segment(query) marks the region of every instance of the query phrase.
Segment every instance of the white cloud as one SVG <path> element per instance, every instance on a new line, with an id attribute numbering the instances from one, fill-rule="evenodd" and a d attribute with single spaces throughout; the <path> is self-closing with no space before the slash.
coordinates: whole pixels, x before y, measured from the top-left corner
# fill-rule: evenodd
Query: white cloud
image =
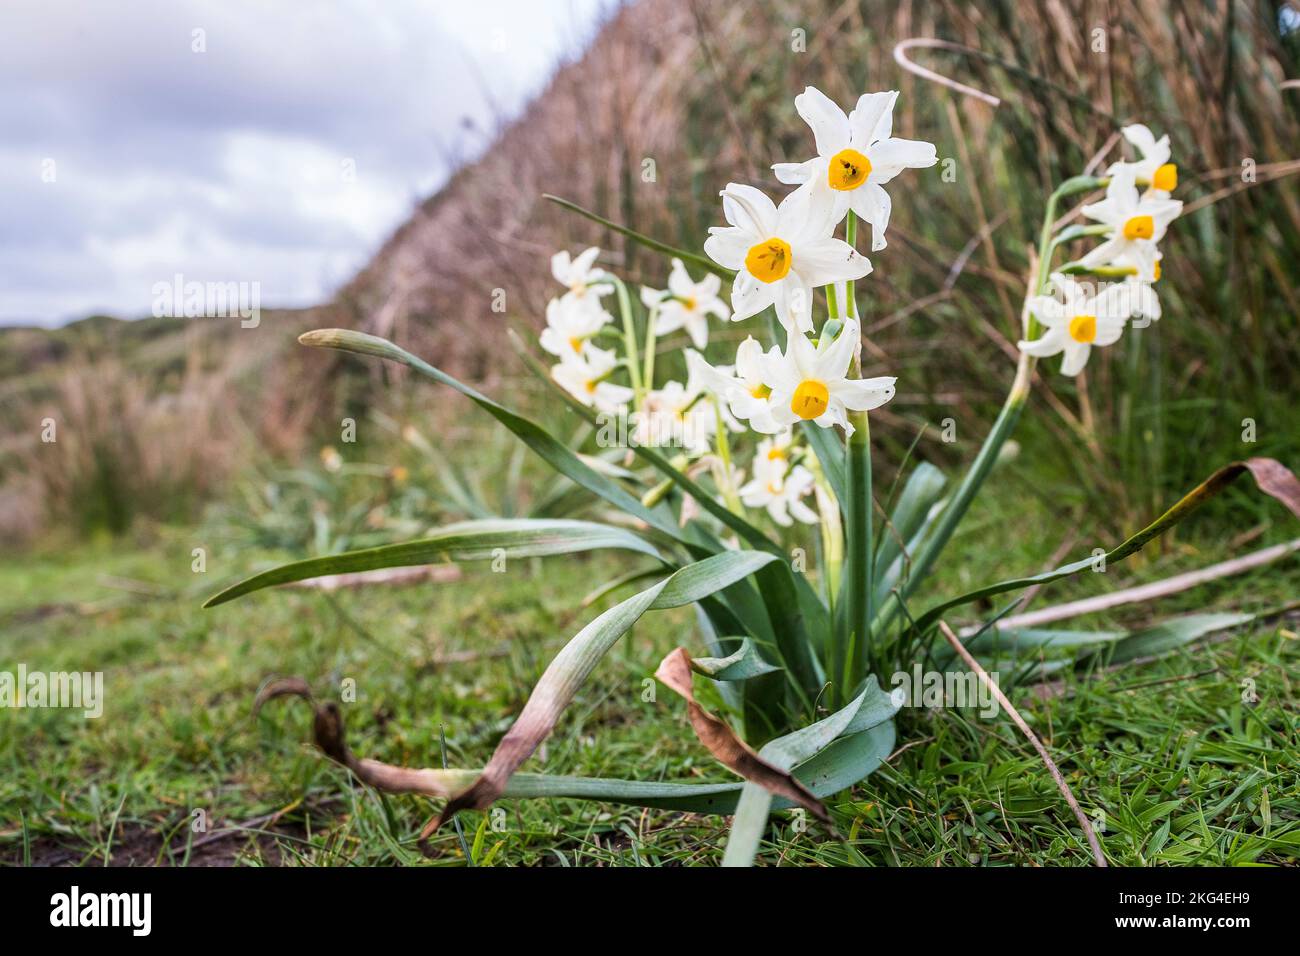
<path id="1" fill-rule="evenodd" d="M 131 317 L 148 313 L 152 284 L 180 272 L 194 279 L 260 281 L 264 305 L 302 305 L 321 300 L 360 267 L 417 200 L 444 180 L 451 163 L 478 154 L 502 113 L 511 114 L 539 88 L 559 56 L 573 51 L 593 30 L 601 0 L 499 0 L 493 3 L 428 4 L 414 0 L 349 0 L 328 4 L 245 1 L 163 0 L 88 5 L 62 0 L 6 0 L 0 7 L 0 224 L 0 322 L 56 323 L 99 310 Z"/>

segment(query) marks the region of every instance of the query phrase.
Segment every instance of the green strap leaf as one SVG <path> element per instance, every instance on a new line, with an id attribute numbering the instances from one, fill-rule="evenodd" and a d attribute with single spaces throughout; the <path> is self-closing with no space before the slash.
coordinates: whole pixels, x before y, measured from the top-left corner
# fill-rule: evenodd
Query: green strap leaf
<path id="1" fill-rule="evenodd" d="M 665 781 L 643 781 L 519 772 L 510 777 L 501 798 L 522 799 L 571 798 L 684 812 L 734 814 L 744 786 L 742 782 L 688 783 Z M 895 736 L 892 721 L 865 732 L 837 740 L 821 753 L 795 768 L 793 775 L 819 797 L 831 796 L 867 776 L 892 752 Z M 444 792 L 458 792 L 470 786 L 483 771 L 470 769 L 429 769 L 422 773 L 439 779 Z M 771 810 L 791 809 L 791 801 L 779 797 L 772 800 Z"/>
<path id="2" fill-rule="evenodd" d="M 869 675 L 861 693 L 841 710 L 815 723 L 769 742 L 759 752 L 760 757 L 779 769 L 785 770 L 797 764 L 803 765 L 841 739 L 857 741 L 812 769 L 826 783 L 841 783 L 846 771 L 856 772 L 862 765 L 870 767 L 840 787 L 848 786 L 872 771 L 890 750 L 880 753 L 882 739 L 865 737 L 874 729 L 889 722 L 903 704 L 902 693 L 888 694 L 881 690 L 874 675 Z M 752 865 L 773 805 L 772 794 L 757 783 L 745 783 L 726 845 L 723 866 L 740 867 Z M 893 735 L 891 726 L 888 746 L 892 746 Z M 801 772 L 796 777 L 803 780 Z"/>
<path id="3" fill-rule="evenodd" d="M 814 452 L 825 476 L 842 509 L 848 500 L 848 489 L 846 455 L 845 447 L 833 429 L 823 428 L 812 422 L 804 422 L 802 430 Z"/>
<path id="4" fill-rule="evenodd" d="M 629 530 L 587 521 L 527 519 L 494 519 L 453 523 L 427 538 L 294 562 L 257 574 L 222 591 L 205 602 L 204 607 L 212 607 L 264 588 L 317 577 L 387 568 L 413 566 L 451 561 L 488 560 L 503 552 L 506 557 L 531 557 L 573 553 L 602 549 L 624 549 L 663 559 L 653 546 Z"/>
<path id="5" fill-rule="evenodd" d="M 379 337 L 346 329 L 323 329 L 306 333 L 299 338 L 301 344 L 374 356 L 403 364 L 440 383 L 453 388 L 473 401 L 503 424 L 555 469 L 585 489 L 676 540 L 683 540 L 681 531 L 673 520 L 663 512 L 645 508 L 640 500 L 581 460 L 578 455 L 540 426 L 507 408 L 392 343 Z"/>
<path id="6" fill-rule="evenodd" d="M 931 527 L 937 515 L 934 506 L 940 501 L 948 480 L 939 468 L 922 461 L 910 474 L 890 517 L 889 525 L 882 529 L 877 548 L 875 606 L 878 614 L 888 599 L 889 592 L 901 578 L 905 568 L 904 545 L 908 556 L 916 552 L 926 530 Z"/>
<path id="7" fill-rule="evenodd" d="M 745 637 L 735 652 L 725 657 L 692 658 L 692 670 L 718 681 L 740 681 L 774 672 L 781 669 L 763 660 L 751 638 Z"/>
<path id="8" fill-rule="evenodd" d="M 551 732 L 559 717 L 601 658 L 647 611 L 682 606 L 699 601 L 734 584 L 777 559 L 764 552 L 740 551 L 718 554 L 678 570 L 664 580 L 605 611 L 575 635 L 553 659 L 534 688 L 520 716 L 501 741 L 480 777 L 466 790 L 452 798 L 430 828 L 435 829 L 461 809 L 484 809 L 500 796 L 513 773 Z"/>
<path id="9" fill-rule="evenodd" d="M 627 237 L 648 248 L 665 255 L 678 258 L 711 272 L 729 281 L 734 280 L 736 273 L 714 262 L 708 257 L 672 246 L 605 218 L 570 201 L 550 194 L 543 194 L 543 198 L 555 204 Z"/>
<path id="10" fill-rule="evenodd" d="M 1220 494 L 1242 474 L 1251 473 L 1260 490 L 1282 502 L 1296 517 L 1300 518 L 1300 483 L 1294 474 L 1274 459 L 1253 458 L 1232 463 L 1217 470 L 1153 522 L 1104 555 L 1106 564 L 1117 562 L 1140 550 L 1151 540 L 1180 522 L 1207 502 Z M 1003 581 L 960 595 L 929 610 L 916 621 L 916 630 L 922 634 L 950 609 L 983 598 L 1065 578 L 1095 566 L 1097 558 L 1090 556 L 1052 570 L 1031 576 Z"/>

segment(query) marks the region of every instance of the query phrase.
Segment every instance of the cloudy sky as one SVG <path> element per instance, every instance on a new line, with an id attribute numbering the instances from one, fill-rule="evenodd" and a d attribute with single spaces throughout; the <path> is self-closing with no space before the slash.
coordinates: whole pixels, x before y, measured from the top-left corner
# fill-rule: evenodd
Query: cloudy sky
<path id="1" fill-rule="evenodd" d="M 317 302 L 352 275 L 419 199 L 436 189 L 451 167 L 485 148 L 494 129 L 540 90 L 557 63 L 578 53 L 614 0 L 266 0 L 2 0 L 0 12 L 0 324 L 56 324 L 100 311 L 131 318 L 150 313 L 153 285 L 159 281 L 259 282 L 263 307 Z"/>

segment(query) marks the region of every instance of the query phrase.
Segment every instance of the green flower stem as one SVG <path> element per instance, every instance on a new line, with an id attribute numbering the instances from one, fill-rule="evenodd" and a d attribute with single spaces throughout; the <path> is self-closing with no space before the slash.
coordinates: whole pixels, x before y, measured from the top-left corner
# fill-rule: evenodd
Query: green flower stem
<path id="1" fill-rule="evenodd" d="M 910 574 L 899 590 L 904 600 L 922 582 L 951 537 L 991 470 L 1004 444 L 1014 430 L 1028 397 L 1036 360 L 1033 356 L 1021 353 L 1011 388 L 990 432 L 940 517 L 934 529 L 912 560 Z M 1041 294 L 1051 274 L 1051 261 L 1055 246 L 1053 229 L 1060 199 L 1104 186 L 1109 180 L 1092 177 L 1075 177 L 1063 183 L 1049 197 L 1040 234 L 1037 273 L 1029 295 Z M 890 623 L 899 610 L 899 601 L 891 600 L 877 612 L 872 628 L 878 631 Z M 1026 309 L 1025 318 L 1026 339 L 1035 339 L 1041 332 L 1037 321 Z"/>
<path id="2" fill-rule="evenodd" d="M 644 385 L 646 389 L 653 390 L 654 386 L 654 373 L 656 354 L 656 322 L 658 306 L 650 308 L 647 320 L 647 327 L 645 345 L 645 356 Z"/>
<path id="3" fill-rule="evenodd" d="M 869 416 L 866 411 L 848 413 L 854 429 L 847 443 L 847 468 L 848 500 L 845 504 L 847 550 L 844 570 L 847 611 L 843 636 L 846 641 L 837 649 L 843 658 L 841 672 L 833 675 L 832 694 L 838 705 L 846 704 L 858 684 L 867 674 L 872 637 L 873 554 L 874 550 L 872 502 L 873 498 Z M 840 304 L 842 311 L 833 317 L 843 320 L 857 316 L 855 282 L 847 281 L 845 301 Z M 856 249 L 857 218 L 851 210 L 846 221 L 846 241 Z M 860 344 L 855 361 L 857 376 L 861 376 Z"/>
<path id="4" fill-rule="evenodd" d="M 859 681 L 866 677 L 872 633 L 872 617 L 873 567 L 872 479 L 869 418 L 866 411 L 849 414 L 855 430 L 848 440 L 847 467 L 849 495 L 846 511 L 847 530 L 846 589 L 848 603 L 847 624 L 848 646 L 842 649 L 846 659 L 844 672 L 834 688 L 836 700 L 841 705 L 849 700 Z"/>
<path id="5" fill-rule="evenodd" d="M 635 407 L 639 409 L 645 396 L 645 385 L 642 378 L 630 298 L 626 285 L 620 278 L 610 273 L 605 273 L 604 278 L 611 282 L 615 287 L 622 319 L 624 343 L 630 379 L 635 397 Z"/>
<path id="6" fill-rule="evenodd" d="M 1108 183 L 1110 179 L 1084 176 L 1079 176 L 1065 181 L 1049 196 L 1040 233 L 1040 240 L 1038 248 L 1038 269 L 1031 295 L 1040 295 L 1050 276 L 1052 255 L 1055 249 L 1053 230 L 1060 200 L 1069 196 L 1103 187 Z M 1026 338 L 1032 340 L 1038 337 L 1040 330 L 1037 320 L 1026 312 Z"/>
<path id="7" fill-rule="evenodd" d="M 848 280 L 846 284 L 846 307 L 847 317 L 854 318 L 858 317 L 856 302 L 856 280 Z M 850 209 L 847 214 L 845 241 L 856 250 L 857 224 L 857 215 Z"/>
<path id="8" fill-rule="evenodd" d="M 716 398 L 712 400 L 717 422 L 715 440 L 718 456 L 722 463 L 722 471 L 718 483 L 722 491 L 724 500 L 729 510 L 739 516 L 743 516 L 744 511 L 737 496 L 733 481 L 734 475 L 726 424 L 719 403 Z"/>
<path id="9" fill-rule="evenodd" d="M 804 457 L 806 464 L 816 479 L 816 492 L 818 500 L 824 559 L 826 566 L 826 605 L 833 614 L 841 580 L 841 574 L 844 557 L 843 531 L 838 500 L 826 477 L 820 461 L 815 454 Z"/>
<path id="10" fill-rule="evenodd" d="M 648 508 L 652 508 L 662 501 L 672 489 L 676 482 L 674 478 L 666 478 L 648 491 L 642 496 L 641 503 Z M 677 455 L 671 461 L 672 466 L 679 470 L 684 469 L 689 462 L 686 455 Z"/>
<path id="11" fill-rule="evenodd" d="M 828 317 L 832 319 L 839 317 L 841 313 L 839 308 L 838 295 L 835 284 L 832 283 L 824 287 L 827 299 L 828 313 Z M 822 333 L 825 334 L 824 328 Z"/>

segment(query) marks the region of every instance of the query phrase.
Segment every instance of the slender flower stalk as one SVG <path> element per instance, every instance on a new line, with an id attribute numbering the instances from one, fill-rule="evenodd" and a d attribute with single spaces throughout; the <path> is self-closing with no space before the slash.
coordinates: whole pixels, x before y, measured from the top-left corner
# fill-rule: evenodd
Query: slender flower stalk
<path id="1" fill-rule="evenodd" d="M 993 426 L 972 463 L 946 505 L 934 528 L 912 560 L 909 575 L 899 588 L 900 595 L 877 610 L 873 628 L 878 631 L 889 626 L 899 612 L 899 601 L 906 599 L 924 579 L 946 545 L 986 479 L 1003 446 L 1014 430 L 1028 397 L 1037 360 L 1035 356 L 1021 351 L 1011 387 Z M 1061 198 L 1101 187 L 1106 181 L 1091 177 L 1076 177 L 1065 181 L 1051 194 L 1046 204 L 1038 249 L 1035 277 L 1026 297 L 1041 294 L 1050 278 L 1054 233 L 1053 228 Z M 1026 339 L 1037 338 L 1041 331 L 1038 321 L 1026 307 L 1023 322 Z"/>

